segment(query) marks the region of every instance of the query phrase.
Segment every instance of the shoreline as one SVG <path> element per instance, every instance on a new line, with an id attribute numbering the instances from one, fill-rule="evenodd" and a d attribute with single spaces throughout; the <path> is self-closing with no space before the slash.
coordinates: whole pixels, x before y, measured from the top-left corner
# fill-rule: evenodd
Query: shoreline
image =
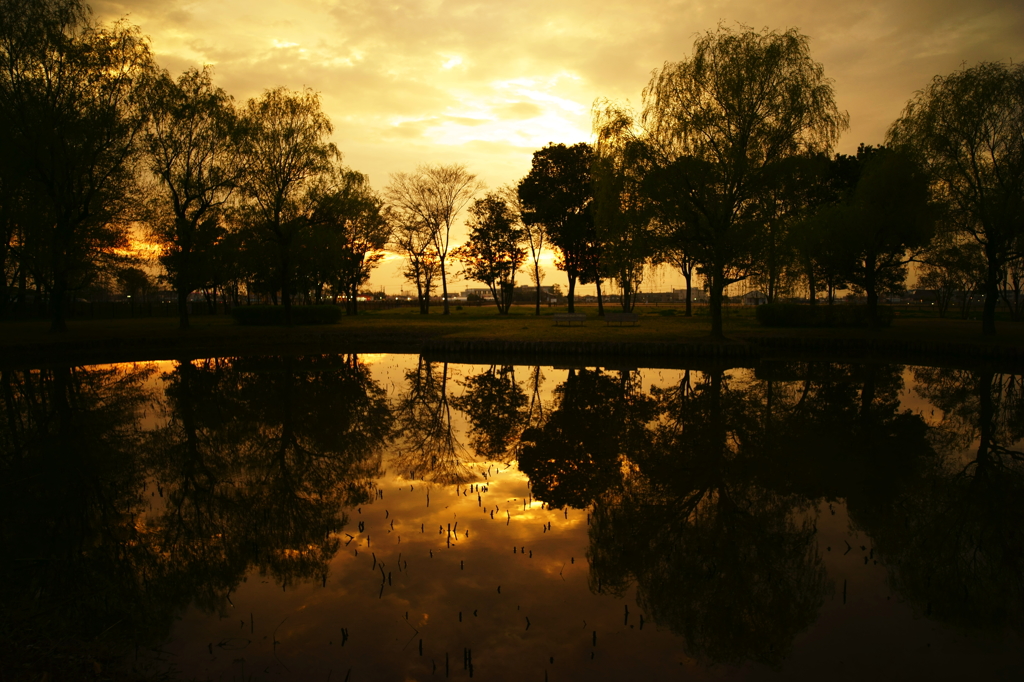
<path id="1" fill-rule="evenodd" d="M 0 324 L 0 368 L 26 368 L 57 364 L 81 365 L 270 354 L 377 353 L 414 353 L 439 361 L 497 364 L 555 364 L 666 367 L 713 363 L 745 364 L 767 359 L 814 359 L 839 362 L 886 361 L 962 366 L 997 365 L 1024 370 L 1024 329 L 1011 328 L 992 339 L 960 332 L 942 339 L 924 322 L 916 326 L 905 321 L 884 330 L 745 328 L 727 330 L 728 341 L 713 342 L 697 324 L 658 329 L 659 320 L 645 320 L 647 327 L 621 328 L 592 325 L 586 332 L 550 326 L 550 318 L 524 318 L 510 321 L 491 318 L 411 320 L 366 317 L 328 326 L 270 327 L 242 327 L 223 320 L 197 325 L 184 333 L 167 324 L 124 323 L 75 328 L 63 335 L 48 334 L 38 325 L 17 327 L 18 323 Z"/>

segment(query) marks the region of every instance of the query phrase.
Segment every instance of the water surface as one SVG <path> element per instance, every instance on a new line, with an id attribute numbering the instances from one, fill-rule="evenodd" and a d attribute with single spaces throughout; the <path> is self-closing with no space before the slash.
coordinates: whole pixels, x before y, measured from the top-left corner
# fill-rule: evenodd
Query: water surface
<path id="1" fill-rule="evenodd" d="M 124 666 L 210 680 L 369 680 L 475 678 L 484 680 L 865 678 L 905 676 L 1014 678 L 1024 672 L 1024 400 L 1021 375 L 900 365 L 765 362 L 753 367 L 703 366 L 688 370 L 433 364 L 411 355 L 213 359 L 2 372 L 5 619 L 23 632 L 78 637 L 126 654 Z"/>

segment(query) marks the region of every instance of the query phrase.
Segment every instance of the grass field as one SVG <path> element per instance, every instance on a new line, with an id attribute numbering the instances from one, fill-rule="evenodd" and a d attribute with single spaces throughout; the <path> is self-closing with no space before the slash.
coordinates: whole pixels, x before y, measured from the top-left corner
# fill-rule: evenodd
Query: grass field
<path id="1" fill-rule="evenodd" d="M 176 318 L 165 317 L 70 321 L 67 334 L 50 334 L 48 321 L 37 320 L 0 323 L 0 349 L 6 362 L 44 361 L 66 359 L 103 361 L 249 353 L 350 351 L 355 352 L 417 352 L 426 342 L 439 340 L 611 342 L 696 343 L 707 341 L 711 322 L 700 307 L 694 317 L 685 317 L 682 308 L 663 306 L 640 306 L 638 327 L 606 325 L 597 315 L 596 306 L 576 308 L 588 316 L 585 326 L 555 327 L 552 316 L 565 308 L 543 308 L 540 318 L 535 316 L 533 306 L 514 306 L 508 316 L 499 316 L 492 307 L 464 307 L 445 317 L 438 306 L 425 316 L 413 308 L 367 311 L 333 325 L 282 327 L 236 325 L 229 316 L 193 316 L 191 330 L 178 331 Z M 965 344 L 1024 347 L 1024 324 L 1001 321 L 995 338 L 984 337 L 978 320 L 941 319 L 898 310 L 893 326 L 887 329 L 786 329 L 761 327 L 755 320 L 753 307 L 726 307 L 724 317 L 726 335 L 735 342 L 769 338 L 876 339 Z"/>

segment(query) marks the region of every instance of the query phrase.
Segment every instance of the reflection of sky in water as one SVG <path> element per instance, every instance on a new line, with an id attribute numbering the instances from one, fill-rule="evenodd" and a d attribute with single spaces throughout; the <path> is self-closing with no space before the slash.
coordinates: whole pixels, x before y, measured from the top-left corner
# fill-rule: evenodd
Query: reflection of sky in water
<path id="1" fill-rule="evenodd" d="M 650 679 L 758 679 L 781 674 L 761 664 L 705 667 L 687 658 L 677 636 L 655 623 L 637 605 L 634 586 L 624 595 L 595 594 L 588 583 L 589 511 L 549 509 L 531 498 L 528 479 L 512 462 L 478 461 L 468 463 L 475 477 L 468 488 L 405 480 L 390 473 L 376 481 L 377 499 L 347 511 L 348 521 L 341 533 L 342 547 L 330 562 L 327 578 L 284 587 L 252 571 L 231 595 L 228 611 L 212 615 L 188 608 L 163 648 L 163 657 L 190 679 L 282 679 L 383 680 L 444 678 L 467 678 L 471 659 L 474 677 L 481 680 Z M 832 679 L 869 679 L 876 673 L 945 679 L 974 675 L 983 656 L 994 679 L 1024 667 L 1020 637 L 998 632 L 969 633 L 920 617 L 887 584 L 887 568 L 875 557 L 873 541 L 848 518 L 844 500 L 825 500 L 809 512 L 830 587 L 812 628 L 797 635 L 781 673 L 784 677 L 826 676 Z M 416 369 L 416 356 L 374 356 L 367 367 L 393 403 L 405 389 L 406 372 Z M 907 369 L 899 407 L 921 415 L 930 427 L 943 417 L 915 388 L 913 372 Z M 538 388 L 545 415 L 555 408 L 555 388 L 566 380 L 567 370 L 544 368 Z M 484 366 L 448 365 L 448 394 L 451 400 L 465 394 L 467 378 L 488 369 Z M 645 392 L 678 384 L 682 371 L 643 369 L 638 384 Z M 465 415 L 452 408 L 453 425 L 460 443 L 468 444 L 470 425 Z M 529 399 L 533 391 L 531 367 L 517 367 L 515 377 Z M 726 374 L 738 387 L 754 383 L 754 370 L 733 369 Z M 395 443 L 384 459 L 383 471 L 401 444 Z M 174 367 L 160 363 L 156 376 Z M 164 423 L 151 415 L 150 428 Z"/>

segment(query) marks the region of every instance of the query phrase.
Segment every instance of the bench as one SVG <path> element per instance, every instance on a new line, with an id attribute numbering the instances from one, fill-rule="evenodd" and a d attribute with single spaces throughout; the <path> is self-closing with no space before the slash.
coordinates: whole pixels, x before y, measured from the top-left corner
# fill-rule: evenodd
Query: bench
<path id="1" fill-rule="evenodd" d="M 554 313 L 555 326 L 561 326 L 563 322 L 568 326 L 572 326 L 573 323 L 578 323 L 581 327 L 586 319 L 586 315 L 582 313 Z"/>
<path id="2" fill-rule="evenodd" d="M 628 323 L 632 326 L 636 326 L 638 322 L 638 314 L 634 313 L 606 313 L 605 316 L 606 326 L 616 322 L 621 327 L 624 323 Z"/>

